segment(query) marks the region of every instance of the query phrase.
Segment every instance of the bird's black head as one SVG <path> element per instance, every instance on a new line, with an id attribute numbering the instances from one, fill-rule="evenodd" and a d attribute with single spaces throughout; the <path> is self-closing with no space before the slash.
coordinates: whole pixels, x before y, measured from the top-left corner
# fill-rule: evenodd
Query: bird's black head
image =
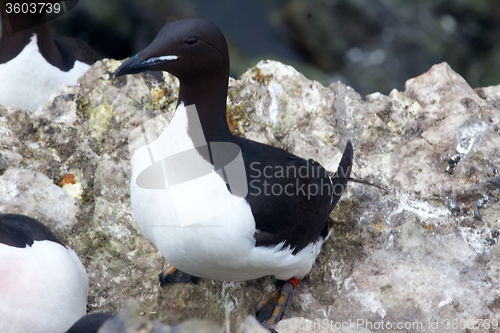
<path id="1" fill-rule="evenodd" d="M 214 75 L 214 73 L 229 72 L 229 56 L 226 41 L 221 31 L 211 22 L 201 19 L 185 19 L 173 22 L 163 27 L 151 44 L 138 54 L 128 59 L 115 71 L 114 76 L 116 77 L 128 74 L 135 74 L 149 70 L 157 70 L 166 71 L 178 77 L 181 82 L 191 81 L 200 78 Z"/>

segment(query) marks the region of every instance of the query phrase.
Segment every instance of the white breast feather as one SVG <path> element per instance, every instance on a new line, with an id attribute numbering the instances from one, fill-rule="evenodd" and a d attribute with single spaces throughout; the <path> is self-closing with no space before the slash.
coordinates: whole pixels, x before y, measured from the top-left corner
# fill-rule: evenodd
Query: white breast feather
<path id="1" fill-rule="evenodd" d="M 74 251 L 52 241 L 35 241 L 31 247 L 21 248 L 0 244 L 0 319 L 0 332 L 33 333 L 59 333 L 64 332 L 86 313 L 86 305 L 88 289 L 88 280 L 83 266 Z"/>
<path id="2" fill-rule="evenodd" d="M 51 94 L 58 90 L 63 83 L 70 85 L 77 85 L 77 80 L 90 66 L 77 60 L 72 68 L 69 72 L 64 72 L 47 62 L 43 56 L 39 53 L 37 42 L 37 36 L 33 35 L 30 41 L 17 57 L 4 64 L 0 64 L 0 105 L 9 106 L 28 110 L 34 112 L 42 105 L 46 103 Z"/>

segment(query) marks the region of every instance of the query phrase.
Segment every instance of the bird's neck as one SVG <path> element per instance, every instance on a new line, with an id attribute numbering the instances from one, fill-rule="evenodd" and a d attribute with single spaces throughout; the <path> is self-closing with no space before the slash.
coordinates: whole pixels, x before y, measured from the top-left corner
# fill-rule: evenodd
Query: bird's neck
<path id="1" fill-rule="evenodd" d="M 227 125 L 226 110 L 226 105 L 228 82 L 228 74 L 217 77 L 212 77 L 203 79 L 193 80 L 186 82 L 181 82 L 179 92 L 178 104 L 182 103 L 186 106 L 195 105 L 202 128 L 207 142 L 228 141 L 232 136 Z"/>
<path id="2" fill-rule="evenodd" d="M 52 65 L 59 67 L 64 63 L 62 56 L 53 39 L 50 28 L 46 22 L 44 15 L 25 15 L 6 14 L 5 2 L 0 0 L 0 8 L 2 23 L 2 36 L 0 46 L 0 63 L 5 63 L 11 60 L 21 53 L 34 34 L 36 34 L 39 51 L 44 58 Z M 13 30 L 21 29 L 15 32 Z"/>

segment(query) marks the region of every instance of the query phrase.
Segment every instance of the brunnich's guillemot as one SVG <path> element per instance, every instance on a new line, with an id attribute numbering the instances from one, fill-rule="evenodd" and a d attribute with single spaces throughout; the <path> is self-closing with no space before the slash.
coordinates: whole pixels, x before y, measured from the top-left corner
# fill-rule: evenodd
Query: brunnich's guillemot
<path id="1" fill-rule="evenodd" d="M 329 237 L 328 216 L 337 203 L 349 180 L 353 156 L 352 144 L 348 142 L 336 173 L 329 173 L 315 161 L 303 159 L 283 150 L 232 135 L 227 124 L 226 103 L 229 75 L 229 55 L 224 35 L 213 23 L 200 19 L 187 19 L 173 22 L 163 27 L 152 43 L 141 52 L 125 61 L 115 72 L 115 77 L 152 70 L 166 71 L 176 76 L 180 82 L 177 110 L 169 125 L 156 140 L 138 149 L 132 159 L 131 201 L 134 214 L 140 228 L 145 235 L 160 251 L 167 261 L 173 265 L 160 275 L 160 282 L 194 281 L 191 276 L 230 281 L 248 280 L 270 275 L 284 281 L 280 291 L 258 305 L 257 318 L 267 326 L 271 326 L 287 316 L 293 291 L 299 282 L 308 274 L 324 241 Z"/>
<path id="2" fill-rule="evenodd" d="M 50 28 L 45 19 L 45 12 L 40 5 L 59 2 L 54 0 L 41 2 L 33 1 L 28 3 L 38 6 L 36 12 L 20 13 L 16 14 L 12 7 L 7 14 L 6 0 L 0 0 L 0 7 L 2 26 L 2 37 L 0 41 L 0 105 L 9 106 L 34 111 L 46 102 L 52 93 L 58 90 L 63 83 L 71 85 L 77 84 L 77 79 L 97 60 L 94 52 L 85 42 L 75 39 L 59 36 L 53 37 Z"/>
<path id="3" fill-rule="evenodd" d="M 63 245 L 48 228 L 36 220 L 23 215 L 11 214 L 0 214 L 0 332 L 33 333 L 61 333 L 66 331 L 79 319 L 85 315 L 88 289 L 88 281 L 84 267 L 73 250 Z"/>

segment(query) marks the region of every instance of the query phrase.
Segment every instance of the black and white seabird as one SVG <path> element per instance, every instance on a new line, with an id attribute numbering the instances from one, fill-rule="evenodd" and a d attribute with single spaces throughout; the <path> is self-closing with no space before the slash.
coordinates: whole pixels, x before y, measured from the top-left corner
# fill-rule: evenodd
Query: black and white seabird
<path id="1" fill-rule="evenodd" d="M 81 318 L 75 323 L 71 327 L 66 333 L 98 333 L 99 329 L 103 326 L 106 321 L 114 317 L 113 315 L 107 313 L 99 312 L 97 313 L 90 314 Z"/>
<path id="2" fill-rule="evenodd" d="M 115 72 L 115 77 L 152 70 L 166 71 L 176 76 L 180 82 L 177 110 L 169 125 L 156 140 L 138 149 L 132 159 L 131 201 L 134 214 L 138 224 L 144 234 L 173 266 L 161 274 L 161 282 L 191 281 L 189 275 L 227 281 L 239 281 L 274 275 L 277 279 L 286 281 L 279 292 L 258 305 L 257 318 L 269 327 L 287 315 L 293 289 L 307 275 L 329 234 L 327 220 L 346 186 L 349 178 L 353 155 L 352 144 L 348 142 L 336 173 L 329 173 L 315 161 L 303 159 L 283 150 L 232 135 L 228 127 L 226 117 L 226 103 L 229 75 L 229 55 L 224 35 L 214 24 L 202 19 L 187 19 L 173 22 L 163 27 L 153 42 L 141 52 L 125 61 Z"/>
<path id="3" fill-rule="evenodd" d="M 88 289 L 88 281 L 84 267 L 73 250 L 63 245 L 48 228 L 36 220 L 23 215 L 11 214 L 0 214 L 0 332 L 33 333 L 61 333 L 66 331 L 80 318 L 85 315 Z"/>
<path id="4" fill-rule="evenodd" d="M 2 25 L 2 37 L 0 41 L 0 105 L 9 106 L 29 110 L 34 112 L 47 101 L 51 94 L 58 90 L 62 84 L 77 85 L 77 79 L 96 61 L 96 56 L 93 50 L 84 42 L 79 40 L 61 36 L 53 37 L 49 26 L 45 20 L 45 11 L 39 6 L 59 2 L 55 0 L 41 2 L 37 1 L 31 1 L 27 4 L 38 6 L 36 13 L 23 13 L 15 14 L 12 9 L 8 15 L 6 6 L 7 0 L 0 0 L 0 9 Z M 16 32 L 19 28 L 25 28 Z"/>

